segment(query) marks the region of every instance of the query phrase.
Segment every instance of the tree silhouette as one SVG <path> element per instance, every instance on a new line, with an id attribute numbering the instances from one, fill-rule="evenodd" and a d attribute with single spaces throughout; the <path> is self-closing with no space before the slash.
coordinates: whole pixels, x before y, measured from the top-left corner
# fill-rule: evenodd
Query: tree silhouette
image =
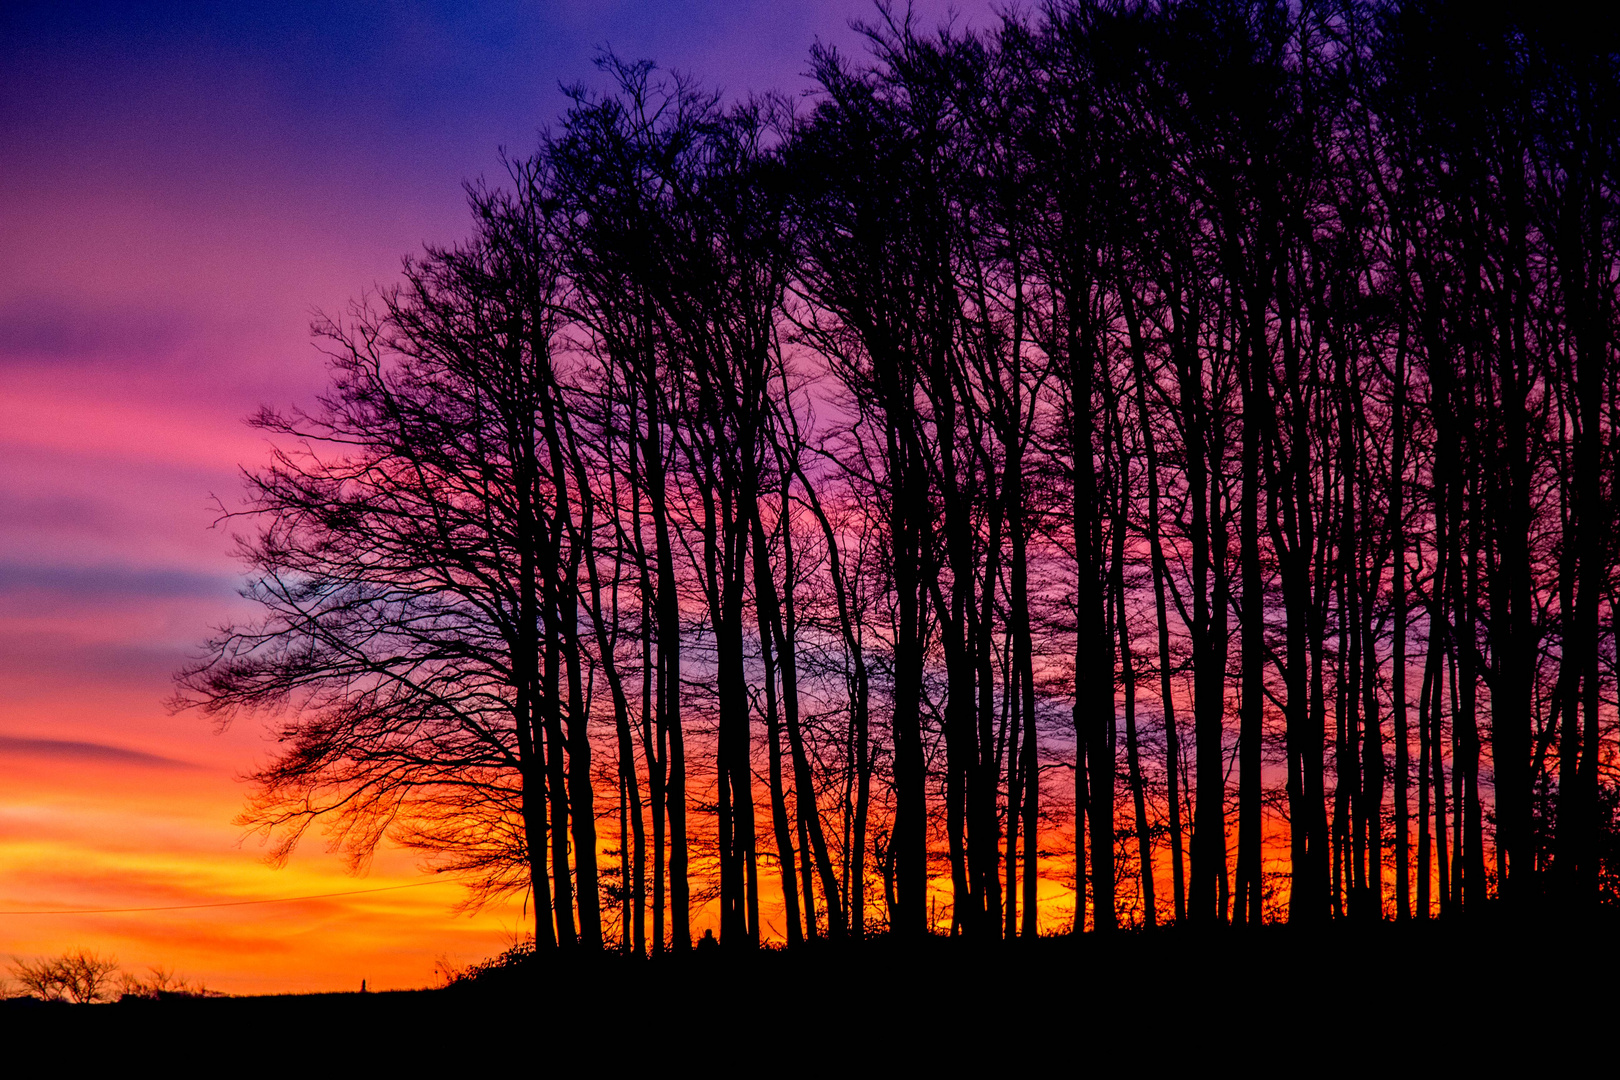
<path id="1" fill-rule="evenodd" d="M 606 92 L 572 91 L 570 110 L 502 187 L 472 187 L 473 239 L 407 262 L 404 284 L 317 328 L 332 352 L 333 385 L 316 412 L 260 415 L 282 448 L 250 481 L 245 557 L 261 620 L 224 631 L 180 678 L 180 697 L 221 717 L 276 706 L 282 751 L 258 776 L 245 822 L 270 834 L 278 858 L 320 820 L 358 862 L 390 833 L 487 895 L 529 890 L 539 946 L 685 951 L 711 925 L 726 949 L 866 936 L 1000 938 L 1133 925 L 1433 919 L 1500 906 L 1515 918 L 1589 915 L 1613 893 L 1613 758 L 1620 617 L 1614 534 L 1620 48 L 1607 25 L 1443 3 L 1055 2 L 974 33 L 880 5 L 858 57 L 818 47 L 805 106 L 767 97 L 728 106 L 693 80 L 605 55 Z"/>

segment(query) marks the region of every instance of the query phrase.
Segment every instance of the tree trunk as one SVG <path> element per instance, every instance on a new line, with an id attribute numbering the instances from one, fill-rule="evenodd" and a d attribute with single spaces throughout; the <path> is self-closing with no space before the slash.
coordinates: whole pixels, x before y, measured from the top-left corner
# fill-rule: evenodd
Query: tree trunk
<path id="1" fill-rule="evenodd" d="M 648 403 L 646 461 L 647 491 L 655 535 L 658 675 L 657 732 L 660 761 L 667 759 L 669 772 L 662 796 L 669 829 L 668 877 L 671 945 L 677 953 L 691 949 L 685 786 L 686 775 L 681 710 L 681 632 L 672 540 L 666 501 L 664 453 L 656 387 L 649 371 L 645 399 Z M 659 934 L 654 947 L 661 948 L 663 938 Z M 661 901 L 654 909 L 662 916 Z"/>
<path id="2" fill-rule="evenodd" d="M 1135 677 L 1125 600 L 1125 587 L 1122 569 L 1124 521 L 1122 514 L 1115 524 L 1117 535 L 1114 546 L 1114 592 L 1125 710 L 1127 766 L 1132 794 L 1145 922 L 1148 929 L 1157 926 L 1151 839 L 1147 815 L 1145 789 L 1141 772 L 1137 738 Z"/>
<path id="3" fill-rule="evenodd" d="M 1407 410 L 1406 343 L 1404 322 L 1396 348 L 1394 376 L 1392 453 L 1389 489 L 1389 533 L 1391 540 L 1392 631 L 1391 650 L 1391 696 L 1395 737 L 1394 828 L 1396 847 L 1396 919 L 1403 923 L 1411 917 L 1411 866 L 1409 809 L 1410 749 L 1406 687 L 1408 596 L 1404 499 Z"/>
<path id="4" fill-rule="evenodd" d="M 751 519 L 753 538 L 756 612 L 758 617 L 760 649 L 764 667 L 770 804 L 778 857 L 788 946 L 800 946 L 805 941 L 800 922 L 795 858 L 783 784 L 781 734 L 776 695 L 776 662 L 772 641 L 782 638 L 774 582 L 771 578 L 764 532 L 756 507 Z"/>
<path id="5" fill-rule="evenodd" d="M 1121 294 L 1132 348 L 1137 409 L 1146 460 L 1148 501 L 1147 512 L 1148 534 L 1155 604 L 1161 706 L 1166 742 L 1166 788 L 1170 839 L 1174 919 L 1179 923 L 1186 919 L 1182 827 L 1178 778 L 1180 750 L 1172 688 L 1170 644 L 1166 590 L 1168 570 L 1161 537 L 1159 498 L 1159 464 L 1156 442 L 1147 403 L 1148 370 L 1140 325 L 1129 288 L 1121 288 Z"/>
<path id="6" fill-rule="evenodd" d="M 1241 651 L 1241 682 L 1239 746 L 1238 852 L 1235 876 L 1236 900 L 1232 914 L 1234 924 L 1261 925 L 1261 871 L 1262 867 L 1261 746 L 1264 715 L 1265 641 L 1265 607 L 1259 524 L 1261 438 L 1264 429 L 1260 417 L 1267 404 L 1260 381 L 1266 377 L 1255 361 L 1260 353 L 1259 347 L 1241 351 L 1244 415 L 1242 430 L 1242 487 L 1240 499 Z"/>

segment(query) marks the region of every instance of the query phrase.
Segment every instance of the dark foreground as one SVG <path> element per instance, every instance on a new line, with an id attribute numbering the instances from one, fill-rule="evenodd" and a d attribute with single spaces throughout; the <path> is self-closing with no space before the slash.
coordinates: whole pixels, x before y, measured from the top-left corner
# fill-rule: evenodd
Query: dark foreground
<path id="1" fill-rule="evenodd" d="M 1620 1013 L 1620 926 L 1543 926 L 1533 933 L 1475 924 L 1301 930 L 1285 927 L 1203 934 L 1174 930 L 983 949 L 945 940 L 907 949 L 881 940 L 856 948 L 737 955 L 720 948 L 654 963 L 600 957 L 593 963 L 536 959 L 439 990 L 146 1001 L 79 1007 L 17 1000 L 0 1004 L 0 1031 L 15 1061 L 39 1052 L 79 1062 L 108 1055 L 170 1066 L 191 1062 L 230 1073 L 324 1075 L 389 1065 L 407 1070 L 622 1073 L 667 1069 L 733 1074 L 903 1075 L 920 1066 L 975 1073 L 1156 1071 L 1181 1064 L 1266 1075 L 1460 1066 L 1539 1066 L 1593 1054 L 1600 1073 L 1613 1068 Z"/>

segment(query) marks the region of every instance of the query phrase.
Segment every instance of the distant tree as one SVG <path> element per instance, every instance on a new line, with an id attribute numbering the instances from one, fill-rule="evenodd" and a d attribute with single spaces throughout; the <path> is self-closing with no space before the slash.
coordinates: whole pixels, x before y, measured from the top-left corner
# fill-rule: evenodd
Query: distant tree
<path id="1" fill-rule="evenodd" d="M 172 968 L 151 966 L 145 976 L 120 970 L 115 977 L 119 999 L 136 998 L 155 1000 L 224 996 L 219 992 L 210 990 L 204 985 L 178 976 Z"/>
<path id="2" fill-rule="evenodd" d="M 42 958 L 35 961 L 14 960 L 11 966 L 14 977 L 27 993 L 46 1001 L 62 1001 L 83 1004 L 112 1000 L 119 973 L 117 960 L 83 949 L 77 949 L 53 958 Z"/>

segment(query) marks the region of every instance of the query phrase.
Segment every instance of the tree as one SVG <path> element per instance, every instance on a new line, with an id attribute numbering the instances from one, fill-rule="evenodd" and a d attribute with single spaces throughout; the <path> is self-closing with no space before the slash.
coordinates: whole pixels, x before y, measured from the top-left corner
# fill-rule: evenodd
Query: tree
<path id="1" fill-rule="evenodd" d="M 80 1004 L 86 1004 L 111 1000 L 118 981 L 118 962 L 85 949 L 77 949 L 53 958 L 42 958 L 33 962 L 16 960 L 11 965 L 14 976 L 26 992 L 47 1002 L 64 1001 Z"/>
<path id="2" fill-rule="evenodd" d="M 1525 914 L 1551 894 L 1572 914 L 1591 910 L 1605 878 L 1616 614 L 1617 210 L 1614 40 L 1541 15 L 1471 12 L 1454 3 L 1057 0 L 976 33 L 879 6 L 862 59 L 817 48 L 808 110 L 768 97 L 728 107 L 694 81 L 604 55 L 609 92 L 571 91 L 571 109 L 503 189 L 473 187 L 474 239 L 408 263 L 404 286 L 323 327 L 336 377 L 320 411 L 259 417 L 285 444 L 272 466 L 249 476 L 261 531 L 242 542 L 262 620 L 226 630 L 182 677 L 182 698 L 227 719 L 246 708 L 282 707 L 283 754 L 262 772 L 247 818 L 283 857 L 316 820 L 359 862 L 390 832 L 482 891 L 533 890 L 538 944 L 600 943 L 613 918 L 629 952 L 690 948 L 693 919 L 716 915 L 725 946 L 754 947 L 774 924 L 793 948 L 882 926 L 897 938 L 1033 936 L 1054 919 L 1037 886 L 1073 869 L 1073 931 L 1157 922 L 1164 855 L 1176 920 L 1254 925 L 1283 910 L 1271 865 L 1286 864 L 1290 920 L 1450 914 L 1499 899 Z M 604 913 L 596 857 L 620 858 Z M 597 785 L 616 787 L 618 813 L 597 818 Z M 887 911 L 869 920 L 865 899 L 881 882 Z M 1072 799 L 1042 775 L 1071 769 Z"/>
<path id="3" fill-rule="evenodd" d="M 470 188 L 479 234 L 472 242 L 406 262 L 405 284 L 316 327 L 329 348 L 334 382 L 316 413 L 260 413 L 256 425 L 286 439 L 269 467 L 247 475 L 252 495 L 244 515 L 259 525 L 238 547 L 252 574 L 245 594 L 264 610 L 260 620 L 225 628 L 179 677 L 179 703 L 198 706 L 225 723 L 247 709 L 280 708 L 279 755 L 253 775 L 254 791 L 243 822 L 272 841 L 272 858 L 284 861 L 311 825 L 321 822 L 355 865 L 363 865 L 386 833 L 427 853 L 438 868 L 468 879 L 475 901 L 518 889 L 531 891 L 539 942 L 601 946 L 584 708 L 579 690 L 578 620 L 572 617 L 580 554 L 568 535 L 573 506 L 556 417 L 560 395 L 553 365 L 559 265 L 544 208 L 533 199 L 545 178 L 523 174 L 519 198 Z M 569 816 L 574 822 L 574 870 L 569 873 Z"/>

